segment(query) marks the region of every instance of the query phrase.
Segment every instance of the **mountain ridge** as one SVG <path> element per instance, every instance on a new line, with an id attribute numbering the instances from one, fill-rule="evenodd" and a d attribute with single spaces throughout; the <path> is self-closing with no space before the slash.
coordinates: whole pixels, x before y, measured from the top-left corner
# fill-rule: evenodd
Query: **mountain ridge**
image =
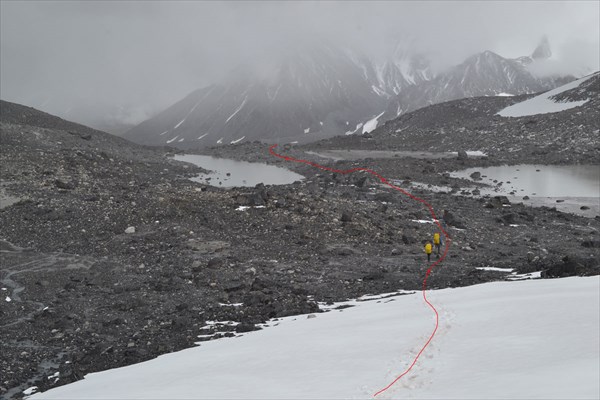
<path id="1" fill-rule="evenodd" d="M 184 99 L 125 133 L 124 137 L 144 144 L 155 145 L 166 144 L 187 148 L 234 144 L 244 141 L 263 140 L 305 143 L 340 135 L 361 133 L 387 120 L 428 105 L 461 98 L 480 96 L 513 95 L 542 92 L 574 79 L 570 76 L 539 78 L 528 71 L 528 60 L 533 60 L 532 56 L 508 59 L 488 50 L 471 56 L 462 63 L 434 76 L 427 59 L 423 56 L 399 50 L 382 62 L 376 63 L 363 56 L 324 45 L 315 50 L 290 54 L 269 77 L 261 77 L 248 69 L 238 69 L 224 84 L 214 85 L 193 92 Z M 539 45 L 533 53 L 539 59 L 551 55 L 551 51 L 539 50 Z"/>

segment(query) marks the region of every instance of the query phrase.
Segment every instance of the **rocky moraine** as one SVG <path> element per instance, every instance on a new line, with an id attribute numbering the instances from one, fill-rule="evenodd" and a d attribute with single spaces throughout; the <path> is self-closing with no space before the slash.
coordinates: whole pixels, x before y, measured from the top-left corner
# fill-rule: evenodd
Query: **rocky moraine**
<path id="1" fill-rule="evenodd" d="M 16 104 L 2 102 L 0 123 L 1 155 L 0 259 L 1 263 L 0 342 L 1 396 L 19 399 L 24 389 L 35 385 L 41 390 L 82 379 L 86 373 L 135 363 L 213 339 L 237 335 L 257 329 L 268 319 L 319 312 L 319 304 L 399 290 L 420 290 L 427 265 L 422 246 L 436 229 L 426 208 L 362 173 L 341 175 L 271 157 L 266 143 L 255 142 L 203 150 L 208 154 L 242 160 L 259 161 L 291 168 L 306 179 L 287 185 L 223 189 L 189 180 L 201 169 L 172 159 L 174 148 L 147 148 Z M 332 148 L 369 148 L 374 140 L 373 150 L 387 148 L 374 132 L 373 137 L 345 138 L 337 144 L 331 141 L 279 151 L 298 158 L 309 159 L 340 169 L 368 167 L 408 188 L 411 182 L 454 187 L 453 194 L 412 188 L 411 192 L 429 202 L 438 214 L 448 209 L 447 224 L 451 242 L 447 258 L 428 280 L 431 289 L 539 275 L 543 278 L 599 274 L 600 220 L 562 213 L 550 208 L 532 208 L 501 196 L 485 198 L 460 193 L 467 182 L 449 177 L 448 171 L 506 163 L 544 161 L 534 148 L 511 152 L 498 150 L 483 158 L 459 157 L 441 160 L 396 158 L 331 161 L 305 152 Z M 475 149 L 457 140 L 455 145 L 446 140 L 445 150 Z M 592 154 L 583 150 L 571 156 L 582 162 Z"/>

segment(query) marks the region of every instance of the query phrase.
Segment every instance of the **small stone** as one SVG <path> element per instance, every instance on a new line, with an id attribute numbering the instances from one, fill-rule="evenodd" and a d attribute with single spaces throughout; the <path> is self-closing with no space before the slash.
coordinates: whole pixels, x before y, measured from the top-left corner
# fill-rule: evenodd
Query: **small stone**
<path id="1" fill-rule="evenodd" d="M 391 254 L 392 256 L 396 256 L 401 255 L 403 254 L 402 250 L 397 249 L 393 248 L 395 249 L 392 249 Z"/>
<path id="2" fill-rule="evenodd" d="M 309 314 L 308 316 L 307 314 L 307 319 L 317 318 L 316 317 L 316 315 L 314 314 Z"/>
<path id="3" fill-rule="evenodd" d="M 61 179 L 56 179 L 54 182 L 55 186 L 60 189 L 69 190 L 71 190 L 75 188 L 75 186 L 73 183 L 69 182 L 65 182 L 60 180 Z"/>
<path id="4" fill-rule="evenodd" d="M 340 219 L 343 222 L 350 222 L 352 221 L 352 217 L 350 213 L 346 212 L 343 212 Z"/>
<path id="5" fill-rule="evenodd" d="M 136 232 L 136 231 L 135 227 L 131 226 L 125 229 L 125 231 L 126 234 L 131 234 Z"/>
<path id="6" fill-rule="evenodd" d="M 529 263 L 533 262 L 533 261 L 535 258 L 535 256 L 533 252 L 528 252 L 527 255 L 527 259 Z"/>
<path id="7" fill-rule="evenodd" d="M 224 266 L 224 261 L 223 259 L 219 257 L 214 257 L 216 258 L 212 258 L 208 261 L 207 266 L 209 268 L 220 268 Z"/>

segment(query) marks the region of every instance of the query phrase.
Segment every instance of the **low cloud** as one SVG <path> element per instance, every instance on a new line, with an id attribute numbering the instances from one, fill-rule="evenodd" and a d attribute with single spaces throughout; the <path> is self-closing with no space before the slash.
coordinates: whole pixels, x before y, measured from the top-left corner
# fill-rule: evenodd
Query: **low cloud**
<path id="1" fill-rule="evenodd" d="M 552 63 L 536 66 L 538 73 L 576 73 L 580 68 L 598 69 L 599 7 L 599 2 L 487 2 L 390 2 L 386 1 L 356 2 L 114 2 L 5 2 L 0 2 L 1 19 L 0 96 L 4 99 L 44 107 L 53 112 L 83 103 L 100 113 L 105 112 L 106 105 L 135 105 L 138 110 L 131 119 L 165 108 L 194 90 L 225 78 L 232 69 L 241 64 L 251 65 L 267 75 L 286 51 L 296 51 L 303 43 L 315 40 L 355 49 L 377 59 L 388 57 L 399 44 L 429 56 L 437 71 L 459 63 L 468 56 L 483 50 L 492 50 L 507 58 L 530 54 L 545 33 L 549 36 L 555 57 Z"/>

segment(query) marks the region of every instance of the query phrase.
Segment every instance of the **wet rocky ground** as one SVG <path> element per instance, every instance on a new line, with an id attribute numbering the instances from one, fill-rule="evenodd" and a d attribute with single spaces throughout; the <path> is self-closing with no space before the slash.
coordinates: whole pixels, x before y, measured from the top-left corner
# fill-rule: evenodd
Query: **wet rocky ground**
<path id="1" fill-rule="evenodd" d="M 31 385 L 43 390 L 83 378 L 87 373 L 135 363 L 215 338 L 238 335 L 258 328 L 265 320 L 291 315 L 319 312 L 318 302 L 332 302 L 370 294 L 420 289 L 427 265 L 422 245 L 436 230 L 424 205 L 384 186 L 365 173 L 336 174 L 271 157 L 265 144 L 255 143 L 209 150 L 213 155 L 285 165 L 307 177 L 291 185 L 220 189 L 188 180 L 199 169 L 168 159 L 172 149 L 149 149 L 36 112 L 3 104 L 0 122 L 2 188 L 6 195 L 20 200 L 0 209 L 0 322 L 0 395 L 16 399 Z M 599 274 L 600 220 L 508 203 L 505 198 L 477 198 L 416 189 L 412 192 L 432 205 L 437 214 L 449 209 L 445 222 L 451 239 L 447 257 L 432 273 L 428 288 L 463 286 L 512 277 L 511 273 L 478 269 L 485 267 L 509 268 L 520 274 L 540 271 L 543 278 Z M 443 171 L 500 162 L 492 157 L 485 159 L 418 160 L 413 158 L 346 161 L 316 160 L 338 169 L 367 166 L 404 184 L 413 181 L 461 186 L 461 181 L 450 178 Z M 302 148 L 276 150 L 298 158 L 309 158 Z"/>

